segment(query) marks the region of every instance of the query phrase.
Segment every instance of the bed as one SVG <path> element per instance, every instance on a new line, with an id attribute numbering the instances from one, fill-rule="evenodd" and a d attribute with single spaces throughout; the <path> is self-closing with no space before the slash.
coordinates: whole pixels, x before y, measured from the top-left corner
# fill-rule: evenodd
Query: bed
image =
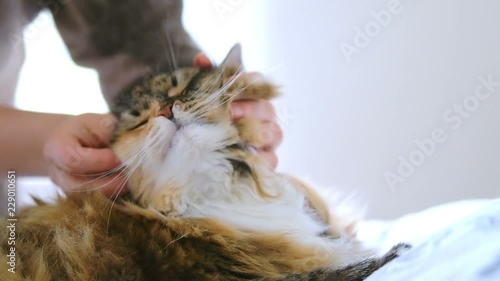
<path id="1" fill-rule="evenodd" d="M 493 200 L 477 200 L 457 202 L 439 206 L 417 213 L 408 215 L 394 221 L 368 221 L 361 223 L 359 230 L 360 239 L 370 246 L 380 248 L 382 253 L 393 245 L 403 241 L 411 243 L 414 247 L 401 256 L 383 267 L 369 277 L 366 281 L 495 281 L 500 281 L 500 199 Z"/>

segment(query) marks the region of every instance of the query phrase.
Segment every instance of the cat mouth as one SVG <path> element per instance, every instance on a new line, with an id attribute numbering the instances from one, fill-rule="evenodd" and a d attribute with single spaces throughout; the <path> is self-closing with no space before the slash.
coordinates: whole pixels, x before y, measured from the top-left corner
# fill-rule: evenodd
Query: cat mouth
<path id="1" fill-rule="evenodd" d="M 157 115 L 158 118 L 165 118 L 167 119 L 175 125 L 177 132 L 182 126 L 180 120 L 174 117 L 173 106 L 172 104 L 164 106 L 162 108 L 158 110 Z M 164 120 L 167 122 L 169 121 Z"/>
<path id="2" fill-rule="evenodd" d="M 157 117 L 162 116 L 172 121 L 173 121 L 174 117 L 172 109 L 173 106 L 171 105 L 167 105 L 158 110 Z"/>

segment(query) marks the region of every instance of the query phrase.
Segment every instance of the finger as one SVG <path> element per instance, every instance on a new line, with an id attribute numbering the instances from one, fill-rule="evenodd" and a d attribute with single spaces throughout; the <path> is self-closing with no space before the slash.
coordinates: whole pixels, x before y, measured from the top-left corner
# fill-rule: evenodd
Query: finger
<path id="1" fill-rule="evenodd" d="M 107 148 L 103 149 L 98 149 L 78 147 L 77 150 L 72 150 L 68 149 L 67 154 L 65 158 L 65 162 L 66 171 L 70 173 L 83 174 L 90 175 L 105 172 L 115 168 L 120 165 L 120 162 L 115 155 L 111 149 Z"/>
<path id="2" fill-rule="evenodd" d="M 280 126 L 275 122 L 263 122 L 260 127 L 257 133 L 257 142 L 261 145 L 256 148 L 258 149 L 262 149 L 274 151 L 281 143 L 283 139 L 283 132 Z"/>
<path id="3" fill-rule="evenodd" d="M 276 114 L 273 106 L 271 102 L 267 100 L 261 100 L 239 100 L 232 102 L 231 107 L 231 114 L 233 120 L 237 120 L 245 117 L 249 117 L 262 120 L 263 121 L 271 121 L 275 118 Z"/>
<path id="4" fill-rule="evenodd" d="M 98 190 L 102 192 L 108 197 L 122 194 L 128 190 L 128 187 L 125 183 L 126 177 L 122 174 L 114 174 L 104 177 L 93 177 L 77 176 L 71 175 L 56 166 L 54 166 L 49 169 L 49 175 L 54 182 L 63 189 L 66 194 L 70 195 L 81 192 Z"/>
<path id="5" fill-rule="evenodd" d="M 73 174 L 93 174 L 108 171 L 118 166 L 120 163 L 119 161 L 111 149 L 105 148 L 100 149 L 83 147 L 73 139 L 69 138 L 65 138 L 48 144 L 44 152 L 47 158 L 61 169 L 66 172 Z"/>
<path id="6" fill-rule="evenodd" d="M 196 55 L 194 59 L 193 64 L 195 67 L 204 68 L 210 68 L 212 65 L 211 61 L 209 59 L 205 54 L 201 53 L 197 55 Z"/>
<path id="7" fill-rule="evenodd" d="M 120 175 L 115 175 L 109 176 L 100 180 L 99 181 L 103 183 L 101 191 L 108 197 L 115 197 L 127 192 L 129 190 L 128 186 L 125 181 L 126 181 L 126 176 L 122 174 L 118 174 Z"/>
<path id="8" fill-rule="evenodd" d="M 85 114 L 80 116 L 79 115 L 80 120 L 79 122 L 80 126 L 75 126 L 73 129 L 73 133 L 78 139 L 81 144 L 86 147 L 104 147 L 108 146 L 111 140 L 117 119 L 113 115 L 109 114 Z"/>

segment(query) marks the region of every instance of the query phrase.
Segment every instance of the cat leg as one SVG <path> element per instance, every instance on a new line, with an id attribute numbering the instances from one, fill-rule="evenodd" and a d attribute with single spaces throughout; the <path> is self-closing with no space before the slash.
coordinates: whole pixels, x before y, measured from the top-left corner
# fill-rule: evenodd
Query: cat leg
<path id="1" fill-rule="evenodd" d="M 411 248 L 411 246 L 407 244 L 402 243 L 393 247 L 390 251 L 380 258 L 372 258 L 350 265 L 337 269 L 319 269 L 304 273 L 299 273 L 286 276 L 282 278 L 267 278 L 259 279 L 259 281 L 361 281 L 365 279 L 377 270 L 392 260 L 398 257 Z"/>
<path id="2" fill-rule="evenodd" d="M 229 79 L 237 79 L 234 81 L 230 81 L 231 85 L 228 89 L 227 92 L 230 97 L 235 100 L 248 99 L 253 100 L 264 99 L 269 100 L 279 96 L 278 87 L 266 79 L 261 75 L 257 73 L 248 73 L 243 76 Z"/>

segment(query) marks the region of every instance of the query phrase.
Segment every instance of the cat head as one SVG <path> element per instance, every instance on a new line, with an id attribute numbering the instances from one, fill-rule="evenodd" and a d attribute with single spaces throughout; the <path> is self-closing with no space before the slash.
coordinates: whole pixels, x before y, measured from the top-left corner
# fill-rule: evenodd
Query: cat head
<path id="1" fill-rule="evenodd" d="M 218 67 L 204 69 L 194 68 L 182 68 L 170 73 L 158 74 L 145 81 L 143 85 L 137 86 L 130 92 L 125 92 L 116 99 L 112 112 L 119 120 L 113 139 L 132 138 L 149 133 L 153 127 L 162 126 L 166 124 L 174 125 L 178 128 L 188 124 L 197 123 L 211 123 L 227 121 L 229 116 L 228 105 L 229 100 L 235 98 L 238 93 L 234 91 L 228 91 L 234 82 L 234 78 L 238 76 L 242 68 L 241 61 L 241 46 L 235 45 L 222 64 Z M 163 125 L 154 125 L 158 123 Z"/>
<path id="2" fill-rule="evenodd" d="M 112 148 L 125 167 L 131 193 L 146 205 L 150 205 L 163 190 L 170 189 L 167 193 L 173 196 L 183 187 L 198 184 L 194 181 L 208 181 L 210 177 L 223 177 L 227 172 L 251 175 L 251 168 L 248 162 L 252 154 L 245 140 L 240 137 L 243 129 L 246 135 L 252 135 L 255 126 L 243 127 L 231 122 L 230 103 L 234 98 L 272 98 L 276 93 L 273 85 L 265 81 L 245 81 L 239 78 L 242 69 L 240 45 L 235 45 L 220 66 L 207 69 L 183 68 L 168 74 L 159 74 L 146 81 L 143 85 L 135 87 L 132 91 L 119 96 L 112 111 L 118 120 L 112 143 Z M 164 209 L 165 201 L 171 200 L 162 198 L 156 207 Z"/>

